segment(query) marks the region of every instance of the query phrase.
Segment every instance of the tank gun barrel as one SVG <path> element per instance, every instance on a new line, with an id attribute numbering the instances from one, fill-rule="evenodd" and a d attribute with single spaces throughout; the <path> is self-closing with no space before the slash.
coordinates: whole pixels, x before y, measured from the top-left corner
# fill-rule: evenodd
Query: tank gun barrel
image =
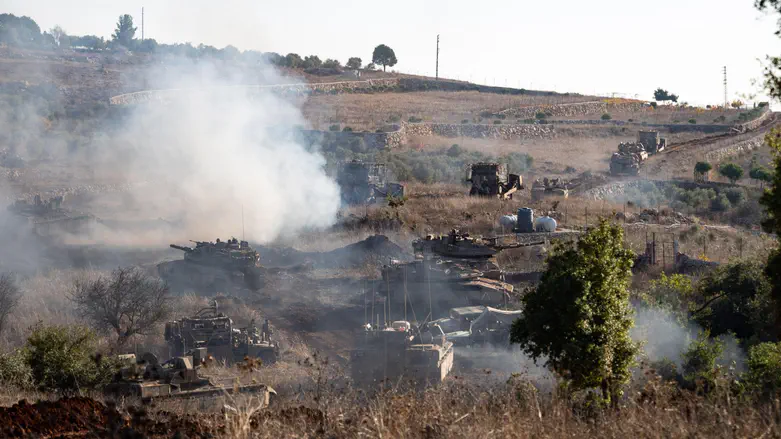
<path id="1" fill-rule="evenodd" d="M 189 252 L 193 251 L 193 249 L 189 247 L 179 246 L 175 244 L 170 244 L 170 247 L 176 249 L 187 252 Z"/>

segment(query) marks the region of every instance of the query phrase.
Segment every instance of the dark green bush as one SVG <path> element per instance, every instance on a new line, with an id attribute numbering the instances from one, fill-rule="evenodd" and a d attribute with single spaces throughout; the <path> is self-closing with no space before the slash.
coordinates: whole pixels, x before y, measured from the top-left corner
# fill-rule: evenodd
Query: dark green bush
<path id="1" fill-rule="evenodd" d="M 469 119 L 463 119 L 461 122 L 461 124 L 468 124 L 470 123 Z"/>
<path id="2" fill-rule="evenodd" d="M 351 132 L 354 130 L 350 127 L 345 127 L 341 130 L 344 132 Z"/>
<path id="3" fill-rule="evenodd" d="M 720 194 L 711 200 L 711 210 L 715 212 L 724 212 L 730 209 L 731 205 L 729 200 L 725 194 Z"/>
<path id="4" fill-rule="evenodd" d="M 537 112 L 535 115 L 536 119 L 537 119 L 541 120 L 546 118 L 547 117 L 546 113 L 542 112 Z"/>
<path id="5" fill-rule="evenodd" d="M 340 131 L 341 128 L 339 124 L 332 124 L 334 125 L 330 125 L 329 130 L 333 132 Z"/>
<path id="6" fill-rule="evenodd" d="M 602 121 L 603 120 L 611 120 L 612 118 L 612 116 L 610 114 L 606 113 L 601 116 Z"/>
<path id="7" fill-rule="evenodd" d="M 388 118 L 388 122 L 393 123 L 397 123 L 401 121 L 401 116 L 397 115 L 392 115 Z"/>
<path id="8" fill-rule="evenodd" d="M 724 194 L 729 201 L 732 206 L 737 206 L 743 203 L 746 199 L 746 191 L 742 188 L 727 188 L 724 192 Z"/>
<path id="9" fill-rule="evenodd" d="M 781 343 L 776 343 L 766 342 L 750 347 L 748 355 L 747 364 L 748 370 L 745 376 L 745 379 L 748 389 L 765 398 L 775 398 L 781 390 Z"/>
<path id="10" fill-rule="evenodd" d="M 690 120 L 689 118 L 688 123 L 692 124 L 696 124 L 697 122 L 697 120 L 693 118 L 691 119 Z"/>
<path id="11" fill-rule="evenodd" d="M 453 144 L 447 151 L 447 155 L 450 157 L 457 157 L 461 155 L 462 151 L 461 147 L 457 144 Z"/>
<path id="12" fill-rule="evenodd" d="M 495 120 L 494 119 L 493 124 L 502 124 L 502 121 L 500 120 Z"/>
<path id="13" fill-rule="evenodd" d="M 423 121 L 423 119 L 419 117 L 415 116 L 412 116 L 408 118 L 408 122 L 411 123 L 419 123 Z"/>
<path id="14" fill-rule="evenodd" d="M 98 386 L 109 381 L 118 369 L 118 363 L 101 358 L 98 354 L 98 337 L 91 329 L 79 326 L 39 326 L 35 327 L 28 339 L 24 352 L 25 361 L 30 369 L 33 382 L 38 389 L 52 391 L 73 392 Z"/>

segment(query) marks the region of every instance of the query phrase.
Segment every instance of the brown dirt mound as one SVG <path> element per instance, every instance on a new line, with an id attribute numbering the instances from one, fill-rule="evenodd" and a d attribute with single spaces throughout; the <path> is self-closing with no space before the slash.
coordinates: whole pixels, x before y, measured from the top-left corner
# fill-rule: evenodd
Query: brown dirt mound
<path id="1" fill-rule="evenodd" d="M 69 433 L 89 432 L 107 425 L 108 419 L 106 408 L 103 404 L 89 398 L 77 397 L 73 398 L 63 398 L 56 401 L 41 401 L 31 404 L 24 399 L 12 406 L 0 408 L 0 437 L 30 437 L 53 436 Z"/>

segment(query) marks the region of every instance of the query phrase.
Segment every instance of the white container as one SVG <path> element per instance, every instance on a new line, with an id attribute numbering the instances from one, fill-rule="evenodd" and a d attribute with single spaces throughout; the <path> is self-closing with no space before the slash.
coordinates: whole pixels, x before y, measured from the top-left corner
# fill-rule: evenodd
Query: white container
<path id="1" fill-rule="evenodd" d="M 557 223 L 555 219 L 548 216 L 544 216 L 536 219 L 534 223 L 534 228 L 536 232 L 554 232 L 557 227 Z"/>

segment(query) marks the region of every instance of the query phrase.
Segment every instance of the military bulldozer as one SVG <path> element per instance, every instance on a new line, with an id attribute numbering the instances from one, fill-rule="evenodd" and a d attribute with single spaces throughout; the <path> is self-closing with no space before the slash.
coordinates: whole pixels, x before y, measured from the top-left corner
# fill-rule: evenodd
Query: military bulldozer
<path id="1" fill-rule="evenodd" d="M 531 192 L 532 200 L 537 201 L 547 197 L 557 197 L 568 198 L 569 192 L 569 182 L 559 178 L 554 178 L 550 179 L 546 177 L 542 179 L 536 179 L 532 185 Z"/>
<path id="2" fill-rule="evenodd" d="M 471 183 L 470 196 L 488 196 L 497 197 L 501 199 L 512 199 L 514 193 L 524 188 L 521 175 L 510 174 L 506 164 L 492 163 L 486 163 L 482 162 L 471 164 L 468 168 L 466 178 L 466 182 Z"/>
<path id="3" fill-rule="evenodd" d="M 388 327 L 374 327 L 370 324 L 366 325 L 359 338 L 356 348 L 350 351 L 350 359 L 351 377 L 358 386 L 367 387 L 383 384 L 392 386 L 402 382 L 411 382 L 420 388 L 441 383 L 452 370 L 454 358 L 454 350 L 453 343 L 448 341 L 440 328 L 432 326 L 423 329 L 415 328 L 407 321 L 395 321 Z"/>
<path id="4" fill-rule="evenodd" d="M 45 200 L 36 194 L 32 203 L 22 199 L 16 201 L 8 207 L 8 211 L 25 220 L 30 226 L 35 236 L 50 238 L 62 234 L 79 234 L 85 232 L 98 221 L 94 216 L 88 214 L 76 212 L 63 207 L 64 196 L 58 196 Z"/>
<path id="5" fill-rule="evenodd" d="M 399 198 L 404 196 L 404 185 L 388 182 L 388 172 L 386 164 L 365 162 L 353 160 L 342 164 L 338 172 L 337 181 L 341 189 L 341 196 L 343 203 L 349 205 L 372 204 L 388 198 Z"/>
<path id="6" fill-rule="evenodd" d="M 175 357 L 161 364 L 154 354 L 146 353 L 135 363 L 121 369 L 115 376 L 112 382 L 106 385 L 103 390 L 105 396 L 114 398 L 137 397 L 144 401 L 161 398 L 190 398 L 211 397 L 236 393 L 253 393 L 260 394 L 265 406 L 270 404 L 272 396 L 276 395 L 274 389 L 264 384 L 241 384 L 238 377 L 227 377 L 206 376 L 205 349 L 192 350 L 191 355 Z M 136 355 L 130 355 L 132 361 Z"/>
<path id="7" fill-rule="evenodd" d="M 239 242 L 236 238 L 232 238 L 227 241 L 222 241 L 218 238 L 215 242 L 194 241 L 195 247 L 180 246 L 172 243 L 170 247 L 184 252 L 184 259 L 160 263 L 157 267 L 161 278 L 167 282 L 175 289 L 190 288 L 197 290 L 205 289 L 210 292 L 218 292 L 237 287 L 245 287 L 255 291 L 263 287 L 264 271 L 260 263 L 260 255 L 245 241 Z"/>
<path id="8" fill-rule="evenodd" d="M 618 152 L 612 154 L 610 165 L 610 172 L 614 175 L 638 175 L 643 162 L 648 158 L 648 154 L 645 150 L 643 144 L 635 142 L 628 142 L 626 143 L 620 143 L 618 147 Z"/>
<path id="9" fill-rule="evenodd" d="M 430 253 L 445 257 L 460 258 L 490 258 L 494 256 L 498 253 L 498 249 L 490 245 L 481 239 L 472 237 L 467 233 L 462 233 L 453 228 L 447 236 L 440 236 L 428 235 L 424 238 L 418 239 L 412 242 L 413 250 L 417 253 Z"/>
<path id="10" fill-rule="evenodd" d="M 260 332 L 253 322 L 247 328 L 236 328 L 232 320 L 225 314 L 218 312 L 216 302 L 212 306 L 202 309 L 192 317 L 188 317 L 166 323 L 164 336 L 174 356 L 183 356 L 188 350 L 204 348 L 215 360 L 229 364 L 238 363 L 248 358 L 261 360 L 261 364 L 271 364 L 276 362 L 279 354 L 279 344 L 271 340 L 272 332 L 266 319 Z"/>
<path id="11" fill-rule="evenodd" d="M 638 131 L 637 142 L 638 143 L 643 145 L 645 151 L 650 155 L 655 154 L 664 150 L 667 144 L 667 139 L 660 136 L 658 131 L 642 131 Z"/>

